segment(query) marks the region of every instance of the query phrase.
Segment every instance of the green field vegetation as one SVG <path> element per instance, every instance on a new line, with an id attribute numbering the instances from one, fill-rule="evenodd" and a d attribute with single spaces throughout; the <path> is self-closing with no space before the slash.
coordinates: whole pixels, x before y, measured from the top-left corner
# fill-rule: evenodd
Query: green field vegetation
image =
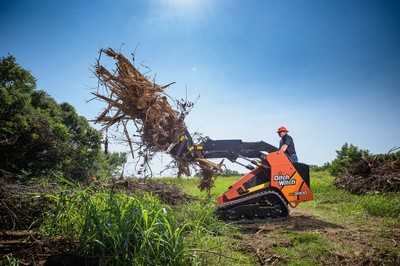
<path id="1" fill-rule="evenodd" d="M 309 265 L 337 263 L 339 258 L 356 256 L 352 253 L 370 246 L 374 252 L 372 256 L 383 256 L 389 266 L 400 254 L 399 249 L 392 245 L 391 239 L 400 227 L 399 217 L 400 193 L 384 194 L 354 195 L 336 188 L 332 183 L 333 178 L 327 171 L 313 171 L 311 175 L 312 187 L 315 197 L 314 201 L 301 204 L 287 221 L 261 222 L 246 225 L 225 223 L 214 217 L 215 197 L 224 191 L 240 177 L 234 176 L 217 178 L 212 193 L 212 198 L 208 199 L 206 193 L 200 191 L 197 187 L 198 180 L 194 178 L 188 179 L 166 178 L 161 181 L 178 185 L 186 192 L 197 198 L 192 202 L 176 206 L 170 206 L 160 202 L 158 198 L 149 194 L 134 196 L 91 188 L 68 185 L 59 194 L 51 196 L 54 206 L 53 211 L 46 215 L 40 229 L 43 234 L 51 236 L 62 236 L 79 242 L 80 255 L 101 256 L 103 265 L 254 265 L 274 262 L 279 265 Z M 18 260 L 8 256 L 5 264 L 18 265 Z M 363 259 L 364 254 L 360 253 L 358 259 Z"/>

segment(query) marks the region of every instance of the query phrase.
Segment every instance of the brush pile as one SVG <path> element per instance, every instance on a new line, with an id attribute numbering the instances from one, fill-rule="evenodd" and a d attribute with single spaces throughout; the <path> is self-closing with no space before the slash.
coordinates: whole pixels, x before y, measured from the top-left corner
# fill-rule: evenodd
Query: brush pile
<path id="1" fill-rule="evenodd" d="M 195 199 L 189 195 L 185 193 L 178 187 L 174 185 L 156 181 L 148 180 L 145 182 L 138 180 L 128 179 L 126 180 L 120 180 L 110 183 L 109 186 L 112 190 L 116 191 L 120 191 L 128 194 L 133 193 L 133 194 L 146 192 L 151 193 L 157 196 L 161 201 L 170 205 L 176 205 L 188 202 Z"/>
<path id="2" fill-rule="evenodd" d="M 3 184 L 0 188 L 0 230 L 29 229 L 36 228 L 41 222 L 43 217 L 43 213 L 50 208 L 50 200 L 47 195 L 52 191 L 54 193 L 56 189 L 54 185 L 43 185 L 35 184 L 25 185 L 16 183 L 18 184 Z"/>
<path id="3" fill-rule="evenodd" d="M 0 231 L 0 265 L 99 265 L 97 264 L 83 264 L 84 260 L 81 264 L 76 263 L 72 263 L 71 258 L 77 257 L 70 255 L 61 255 L 72 253 L 78 251 L 78 244 L 70 240 L 65 239 L 61 237 L 49 238 L 51 237 L 46 237 L 35 231 L 27 230 L 19 230 L 17 231 Z M 10 261 L 7 262 L 6 256 L 11 256 L 18 259 L 18 263 Z"/>
<path id="4" fill-rule="evenodd" d="M 100 51 L 100 55 L 95 66 L 95 74 L 99 81 L 100 86 L 94 94 L 95 98 L 105 103 L 106 107 L 97 117 L 95 121 L 105 128 L 116 127 L 117 131 L 122 127 L 126 142 L 129 146 L 133 157 L 137 156 L 141 169 L 139 173 L 146 172 L 149 168 L 149 162 L 154 154 L 158 152 L 170 153 L 171 149 L 179 142 L 179 138 L 188 132 L 184 120 L 189 111 L 193 107 L 193 103 L 186 101 L 173 100 L 177 108 L 172 107 L 168 100 L 168 96 L 164 90 L 173 83 L 162 86 L 157 84 L 148 77 L 144 75 L 122 54 L 110 48 Z M 201 188 L 206 189 L 213 185 L 213 167 L 204 163 L 199 163 L 196 159 L 185 157 L 176 157 L 172 154 L 179 175 L 190 175 L 189 166 L 199 167 L 204 174 Z M 109 69 L 102 64 L 101 58 L 103 54 L 115 61 L 115 69 Z M 136 130 L 135 134 L 130 134 L 129 122 Z"/>
<path id="5" fill-rule="evenodd" d="M 396 154 L 379 155 L 363 158 L 353 163 L 348 167 L 346 168 L 343 174 L 336 178 L 335 185 L 340 188 L 344 189 L 356 194 L 363 194 L 369 192 L 400 192 L 400 157 L 398 153 Z"/>

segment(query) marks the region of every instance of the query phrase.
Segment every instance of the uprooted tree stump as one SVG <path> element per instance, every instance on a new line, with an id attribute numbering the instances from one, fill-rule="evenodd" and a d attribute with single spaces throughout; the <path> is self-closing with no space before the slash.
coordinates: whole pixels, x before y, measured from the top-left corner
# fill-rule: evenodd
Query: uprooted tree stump
<path id="1" fill-rule="evenodd" d="M 213 185 L 213 176 L 215 169 L 208 164 L 189 157 L 177 157 L 171 154 L 171 149 L 179 142 L 179 138 L 188 132 L 184 121 L 185 117 L 193 106 L 192 102 L 186 101 L 171 100 L 177 105 L 173 108 L 165 91 L 172 83 L 165 85 L 157 85 L 155 81 L 144 75 L 122 54 L 110 48 L 100 50 L 100 55 L 95 65 L 95 74 L 99 81 L 100 86 L 94 94 L 95 98 L 105 103 L 106 107 L 94 120 L 105 128 L 116 127 L 117 131 L 122 128 L 126 143 L 130 148 L 133 157 L 137 156 L 141 168 L 140 172 L 150 169 L 149 162 L 155 153 L 161 152 L 168 153 L 172 156 L 179 175 L 190 175 L 190 166 L 201 168 L 202 178 L 199 187 L 203 190 L 209 190 Z M 101 59 L 104 54 L 115 61 L 115 69 L 109 69 L 103 65 Z M 135 134 L 130 133 L 128 123 L 134 126 L 136 130 Z"/>

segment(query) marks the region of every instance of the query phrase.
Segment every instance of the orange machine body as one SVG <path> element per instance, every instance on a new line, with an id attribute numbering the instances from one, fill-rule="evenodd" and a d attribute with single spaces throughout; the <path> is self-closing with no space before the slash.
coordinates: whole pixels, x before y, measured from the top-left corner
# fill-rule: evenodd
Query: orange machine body
<path id="1" fill-rule="evenodd" d="M 284 153 L 272 152 L 265 156 L 266 165 L 259 165 L 258 167 L 242 177 L 230 187 L 227 191 L 217 198 L 217 203 L 220 205 L 245 196 L 250 194 L 259 192 L 263 190 L 270 189 L 279 192 L 291 207 L 296 207 L 300 202 L 313 200 L 313 194 L 310 188 L 308 166 L 301 164 L 296 164 L 297 167 L 290 161 Z"/>

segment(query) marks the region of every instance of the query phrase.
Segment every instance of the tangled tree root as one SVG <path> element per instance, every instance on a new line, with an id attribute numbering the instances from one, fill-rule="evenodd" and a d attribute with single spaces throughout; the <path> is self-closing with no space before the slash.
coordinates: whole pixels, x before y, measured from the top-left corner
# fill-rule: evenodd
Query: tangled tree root
<path id="1" fill-rule="evenodd" d="M 165 89 L 173 83 L 162 86 L 157 84 L 144 75 L 122 54 L 109 48 L 100 51 L 100 56 L 95 66 L 95 73 L 101 85 L 94 94 L 95 98 L 105 103 L 106 107 L 97 117 L 95 121 L 107 128 L 114 126 L 123 128 L 125 139 L 131 150 L 133 158 L 136 154 L 141 162 L 139 166 L 143 169 L 139 173 L 150 169 L 149 162 L 154 154 L 158 152 L 169 153 L 173 158 L 179 175 L 190 175 L 189 166 L 200 168 L 203 175 L 200 188 L 209 190 L 213 184 L 213 174 L 215 170 L 210 164 L 200 163 L 194 157 L 177 157 L 171 153 L 172 148 L 179 142 L 179 138 L 188 132 L 184 121 L 185 117 L 193 106 L 193 103 L 183 100 L 173 100 L 177 108 L 173 108 L 168 100 L 169 96 L 165 93 Z M 115 61 L 116 68 L 111 70 L 102 65 L 101 60 L 102 53 Z M 136 128 L 136 134 L 129 133 L 128 122 Z"/>

